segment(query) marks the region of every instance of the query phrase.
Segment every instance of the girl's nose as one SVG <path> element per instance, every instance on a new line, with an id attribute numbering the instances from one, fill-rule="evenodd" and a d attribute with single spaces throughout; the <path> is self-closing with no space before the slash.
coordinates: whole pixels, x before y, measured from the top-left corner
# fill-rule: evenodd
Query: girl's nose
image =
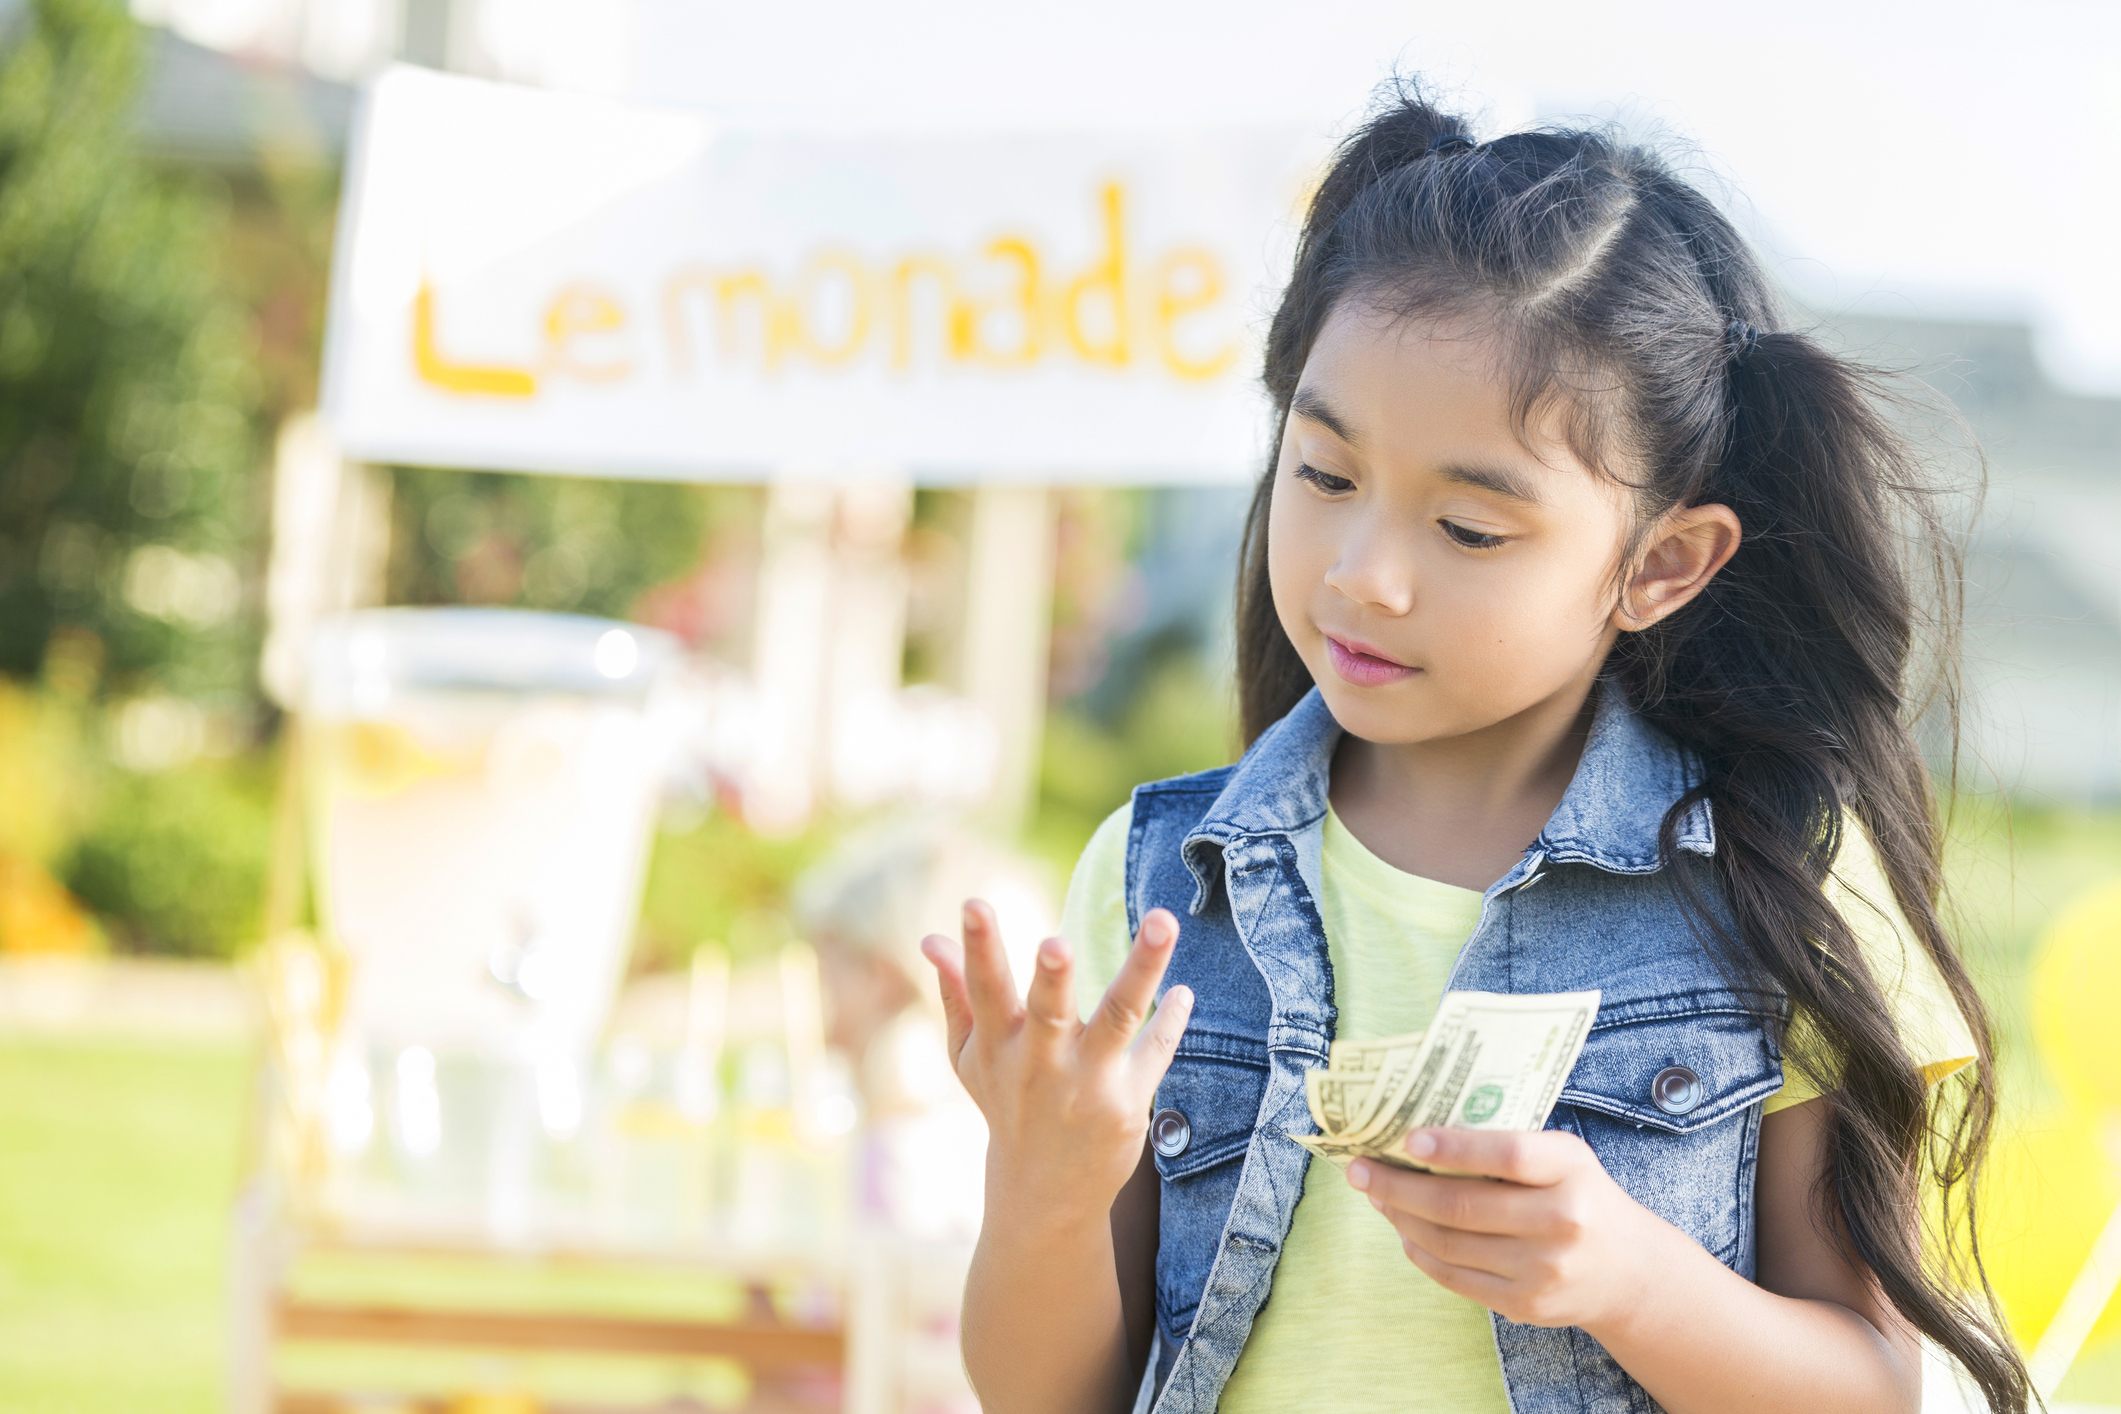
<path id="1" fill-rule="evenodd" d="M 1337 557 L 1325 576 L 1325 585 L 1352 601 L 1391 616 L 1402 616 L 1412 611 L 1415 600 L 1415 579 L 1413 558 L 1404 536 L 1381 531 L 1369 531 L 1352 535 L 1342 543 Z"/>

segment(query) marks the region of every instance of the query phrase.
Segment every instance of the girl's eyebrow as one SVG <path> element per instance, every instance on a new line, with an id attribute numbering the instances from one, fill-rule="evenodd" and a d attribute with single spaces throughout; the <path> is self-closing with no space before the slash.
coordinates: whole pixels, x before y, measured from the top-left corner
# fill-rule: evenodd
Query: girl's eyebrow
<path id="1" fill-rule="evenodd" d="M 1311 388 L 1300 388 L 1293 397 L 1290 409 L 1294 415 L 1318 423 L 1351 448 L 1359 448 L 1359 442 L 1339 415 L 1334 411 L 1321 393 Z"/>
<path id="2" fill-rule="evenodd" d="M 1453 464 L 1438 468 L 1438 474 L 1448 480 L 1530 505 L 1542 505 L 1543 501 L 1532 484 L 1512 470 L 1503 467 Z"/>

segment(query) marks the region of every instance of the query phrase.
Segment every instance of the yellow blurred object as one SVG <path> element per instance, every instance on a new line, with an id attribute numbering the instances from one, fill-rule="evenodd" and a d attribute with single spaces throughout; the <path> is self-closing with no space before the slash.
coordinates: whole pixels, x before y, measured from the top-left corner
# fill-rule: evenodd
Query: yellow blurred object
<path id="1" fill-rule="evenodd" d="M 448 1414 L 541 1414 L 542 1407 L 535 1397 L 525 1392 L 489 1392 L 469 1393 L 455 1397 L 448 1405 Z"/>
<path id="2" fill-rule="evenodd" d="M 726 1357 L 708 1357 L 697 1364 L 691 1372 L 689 1396 L 714 1411 L 736 1411 L 750 1403 L 755 1389 L 755 1382 L 750 1372 L 740 1361 Z"/>
<path id="3" fill-rule="evenodd" d="M 0 680 L 0 803 L 0 855 L 20 857 L 47 866 L 61 856 L 81 822 L 85 798 L 81 778 L 82 733 L 79 708 L 72 700 L 49 691 L 37 691 Z"/>
<path id="4" fill-rule="evenodd" d="M 268 1034 L 280 1080 L 278 1094 L 284 1108 L 270 1132 L 279 1167 L 296 1179 L 292 1200 L 298 1207 L 312 1203 L 329 1168 L 325 1134 L 329 1053 L 346 991 L 346 964 L 342 953 L 320 945 L 308 932 L 290 929 L 271 937 L 242 964 L 271 1020 Z"/>
<path id="5" fill-rule="evenodd" d="M 2023 1121 L 1997 1138 L 1981 1185 L 1982 1250 L 1985 1266 L 2022 1348 L 2031 1350 L 2052 1319 L 2121 1194 L 2121 1184 L 2094 1125 L 2081 1115 L 2053 1114 Z M 2099 1343 L 2121 1329 L 2121 1310 L 2115 1310 L 2093 1329 L 2090 1342 Z"/>
<path id="6" fill-rule="evenodd" d="M 42 867 L 20 856 L 0 854 L 0 955 L 85 955 L 102 951 L 102 935 L 95 922 L 66 889 Z"/>
<path id="7" fill-rule="evenodd" d="M 2028 1011 L 2037 1049 L 2066 1102 L 2066 1110 L 2027 1122 L 1996 1144 L 1983 1192 L 1984 1261 L 2023 1348 L 2034 1351 L 2048 1378 L 2056 1383 L 2079 1352 L 2121 1336 L 2121 1303 L 2111 1302 L 2092 1320 L 2103 1291 L 2101 1272 L 2086 1265 L 2121 1206 L 2121 1018 L 2121 879 L 2094 888 L 2060 913 L 2051 926 L 2029 981 Z M 2081 1288 L 2069 1300 L 2075 1315 L 2051 1332 L 2073 1287 Z"/>
<path id="8" fill-rule="evenodd" d="M 2064 911 L 2053 924 L 2031 980 L 2030 1007 L 2033 1030 L 2043 1058 L 2074 1109 L 2110 1125 L 2121 1121 L 2121 878 L 2093 890 Z"/>
<path id="9" fill-rule="evenodd" d="M 449 765 L 425 750 L 411 732 L 399 724 L 381 721 L 356 721 L 325 728 L 328 756 L 333 774 L 350 794 L 367 798 L 385 797 L 408 789 L 427 777 L 449 771 Z"/>

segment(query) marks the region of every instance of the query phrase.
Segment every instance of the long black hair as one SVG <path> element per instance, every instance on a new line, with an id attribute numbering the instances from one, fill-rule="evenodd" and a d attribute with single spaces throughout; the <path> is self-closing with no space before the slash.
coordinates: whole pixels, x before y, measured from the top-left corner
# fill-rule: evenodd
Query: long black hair
<path id="1" fill-rule="evenodd" d="M 1576 452 L 1632 489 L 1638 528 L 1678 506 L 1720 502 L 1737 512 L 1744 534 L 1737 554 L 1693 602 L 1650 629 L 1622 635 L 1604 670 L 1642 715 L 1700 761 L 1701 783 L 1665 820 L 1667 857 L 1688 807 L 1707 799 L 1717 827 L 1714 873 L 1731 921 L 1719 925 L 1682 870 L 1667 871 L 1729 969 L 1786 996 L 1816 1030 L 1825 1054 L 1791 1056 L 1828 1095 L 1829 1159 L 1815 1192 L 1826 1230 L 1870 1269 L 1899 1314 L 1968 1370 L 1993 1411 L 2024 1411 L 2030 1385 L 1982 1270 L 1973 1224 L 1975 1178 L 1993 1118 L 1994 1078 L 1986 1012 L 1938 917 L 1940 837 L 1929 772 L 1911 731 L 1908 676 L 1919 629 L 1950 640 L 1958 565 L 1919 464 L 1897 429 L 1890 387 L 1787 323 L 1757 258 L 1716 206 L 1654 154 L 1603 131 L 1545 128 L 1476 143 L 1466 125 L 1401 82 L 1338 152 L 1306 215 L 1292 277 L 1267 336 L 1264 379 L 1283 423 L 1314 338 L 1343 300 L 1409 318 L 1474 320 L 1506 350 L 1520 422 L 1542 407 L 1563 410 Z M 1870 836 L 1901 911 L 1950 988 L 1980 1053 L 1968 1076 L 1931 1088 L 1903 1045 L 1880 987 L 1824 888 L 1851 814 Z M 1279 448 L 1255 494 L 1241 560 L 1237 640 L 1241 717 L 1248 742 L 1295 705 L 1312 680 L 1277 619 L 1269 587 L 1266 530 Z M 1925 1253 L 1922 1212 L 1944 1215 Z"/>

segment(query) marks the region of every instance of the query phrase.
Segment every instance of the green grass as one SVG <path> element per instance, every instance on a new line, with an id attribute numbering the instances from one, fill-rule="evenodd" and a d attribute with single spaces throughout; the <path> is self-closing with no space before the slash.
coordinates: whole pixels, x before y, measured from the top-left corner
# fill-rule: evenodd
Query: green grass
<path id="1" fill-rule="evenodd" d="M 224 1324 L 222 1280 L 227 1219 L 238 1178 L 251 1062 L 237 1048 L 0 1039 L 0 1407 L 12 1414 L 203 1414 L 223 1408 Z"/>

